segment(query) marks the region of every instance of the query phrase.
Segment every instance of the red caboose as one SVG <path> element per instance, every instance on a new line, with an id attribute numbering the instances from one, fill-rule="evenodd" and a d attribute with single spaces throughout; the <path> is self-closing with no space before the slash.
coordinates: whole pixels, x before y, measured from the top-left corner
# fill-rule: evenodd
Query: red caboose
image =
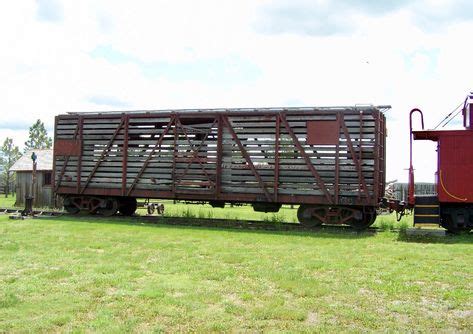
<path id="1" fill-rule="evenodd" d="M 473 230 L 473 127 L 472 123 L 473 115 L 473 93 L 465 101 L 463 108 L 463 125 L 466 129 L 456 130 L 428 130 L 412 131 L 412 113 L 420 112 L 423 127 L 423 119 L 422 112 L 418 109 L 413 109 L 410 114 L 411 120 L 411 155 L 410 174 L 409 205 L 414 207 L 414 224 L 439 224 L 451 232 Z M 438 159 L 436 176 L 437 194 L 430 196 L 414 196 L 413 182 L 412 151 L 412 140 L 431 140 L 437 142 Z"/>

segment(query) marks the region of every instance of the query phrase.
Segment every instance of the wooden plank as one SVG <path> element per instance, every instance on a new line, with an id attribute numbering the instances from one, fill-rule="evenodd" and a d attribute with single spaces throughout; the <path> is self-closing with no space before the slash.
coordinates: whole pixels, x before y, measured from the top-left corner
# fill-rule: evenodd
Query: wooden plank
<path id="1" fill-rule="evenodd" d="M 84 137 L 86 137 L 91 134 L 106 134 L 113 135 L 115 132 L 115 130 L 111 129 L 84 129 Z M 121 129 L 120 131 L 122 131 Z"/>
<path id="2" fill-rule="evenodd" d="M 84 131 L 88 131 L 98 129 L 109 130 L 113 130 L 121 123 L 119 122 L 108 122 L 110 123 L 100 124 L 84 124 Z"/>
<path id="3" fill-rule="evenodd" d="M 77 124 L 60 124 L 56 125 L 56 130 L 59 130 L 68 131 L 72 133 L 74 132 L 77 126 L 75 125 Z"/>
<path id="4" fill-rule="evenodd" d="M 120 124 L 121 116 L 118 118 L 105 118 L 101 119 L 95 118 L 90 118 L 84 117 L 84 126 L 92 124 L 92 125 L 105 124 L 115 124 L 115 128 L 116 127 Z"/>
<path id="5" fill-rule="evenodd" d="M 336 120 L 336 115 L 338 111 L 329 112 L 308 114 L 287 114 L 286 117 L 289 123 L 290 122 L 305 120 Z M 269 117 L 265 115 L 239 116 L 235 116 L 229 115 L 229 122 L 248 122 L 246 121 L 261 122 L 267 121 L 270 119 L 274 119 L 274 114 Z M 357 121 L 360 119 L 359 112 L 348 113 L 350 112 L 344 112 L 345 118 L 347 120 L 352 120 Z M 373 119 L 373 114 L 365 112 L 361 115 L 363 115 L 363 120 Z"/>
<path id="6" fill-rule="evenodd" d="M 132 116 L 134 115 L 131 115 L 130 118 L 130 124 L 133 125 L 144 124 L 151 123 L 155 124 L 156 123 L 166 124 L 169 123 L 170 119 L 169 117 L 153 117 L 151 114 L 149 117 L 143 118 L 137 118 Z"/>
<path id="7" fill-rule="evenodd" d="M 305 121 L 310 120 L 336 120 L 336 112 L 332 113 L 334 114 L 329 115 L 325 114 L 326 115 L 290 115 L 288 113 L 286 117 L 288 122 L 298 121 L 305 120 Z M 347 113 L 343 113 L 345 117 L 346 120 L 350 120 L 357 121 L 360 119 L 359 113 L 355 113 L 351 114 Z M 367 113 L 363 113 L 363 120 L 373 119 L 373 116 Z"/>
<path id="8" fill-rule="evenodd" d="M 271 127 L 271 123 L 261 123 L 255 122 L 253 123 L 233 123 L 234 125 L 235 132 L 240 133 L 259 133 L 258 130 L 263 129 L 269 130 L 270 129 L 274 129 L 274 121 Z M 290 122 L 291 128 L 297 133 L 305 133 L 307 130 L 307 122 Z M 363 132 L 370 133 L 375 133 L 375 126 L 374 122 L 365 121 L 368 124 L 363 123 Z M 350 122 L 347 127 L 351 133 L 359 132 L 359 122 Z"/>
<path id="9" fill-rule="evenodd" d="M 287 171 L 310 172 L 307 166 L 303 164 L 288 163 L 280 166 L 281 172 L 286 173 Z M 243 171 L 247 171 L 251 173 L 249 166 L 245 164 L 240 164 L 234 163 L 229 165 L 225 164 L 221 167 L 225 170 L 233 170 L 234 172 Z M 165 163 L 161 162 L 150 162 L 148 167 L 150 170 L 159 169 L 172 169 L 172 162 Z M 116 162 L 102 162 L 100 170 L 119 170 L 121 166 L 118 159 Z M 260 172 L 268 171 L 272 173 L 274 169 L 274 165 L 257 165 L 254 166 Z M 353 164 L 340 164 L 340 171 L 356 171 L 356 166 Z M 328 164 L 326 165 L 313 165 L 320 171 L 334 171 L 333 165 Z M 83 170 L 87 171 L 92 169 L 95 161 L 83 162 Z M 374 166 L 366 164 L 368 165 L 362 166 L 362 172 L 374 172 Z M 130 163 L 129 170 L 139 169 L 144 163 Z M 216 168 L 217 164 L 215 163 L 208 163 L 206 168 L 212 170 Z M 193 170 L 201 170 L 200 165 L 195 164 L 191 164 L 190 169 Z M 176 165 L 176 169 L 181 169 L 186 168 L 187 164 L 185 163 L 180 163 Z M 72 167 L 76 166 L 76 163 L 70 163 L 71 168 Z M 57 165 L 61 168 L 61 163 Z"/>

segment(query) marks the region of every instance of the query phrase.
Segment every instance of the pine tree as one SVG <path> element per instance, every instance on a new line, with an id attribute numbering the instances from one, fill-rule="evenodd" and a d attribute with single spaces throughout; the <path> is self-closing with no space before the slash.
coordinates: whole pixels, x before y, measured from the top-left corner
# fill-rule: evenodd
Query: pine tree
<path id="1" fill-rule="evenodd" d="M 29 130 L 29 140 L 25 142 L 25 151 L 32 149 L 48 149 L 52 147 L 52 139 L 48 135 L 43 122 L 39 119 L 32 125 Z"/>
<path id="2" fill-rule="evenodd" d="M 10 184 L 12 180 L 10 169 L 13 165 L 21 156 L 19 148 L 13 144 L 13 140 L 7 137 L 4 142 L 1 148 L 0 163 L 3 170 L 2 175 L 5 182 L 5 197 L 8 197 L 10 190 Z"/>

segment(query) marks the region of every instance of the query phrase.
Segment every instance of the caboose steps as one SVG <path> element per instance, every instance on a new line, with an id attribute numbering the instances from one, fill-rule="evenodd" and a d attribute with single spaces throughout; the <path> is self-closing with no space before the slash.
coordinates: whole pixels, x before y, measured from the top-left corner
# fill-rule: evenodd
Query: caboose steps
<path id="1" fill-rule="evenodd" d="M 430 225 L 440 225 L 440 210 L 439 203 L 437 195 L 419 195 L 415 197 L 414 218 L 414 224 L 415 226 L 427 224 Z"/>

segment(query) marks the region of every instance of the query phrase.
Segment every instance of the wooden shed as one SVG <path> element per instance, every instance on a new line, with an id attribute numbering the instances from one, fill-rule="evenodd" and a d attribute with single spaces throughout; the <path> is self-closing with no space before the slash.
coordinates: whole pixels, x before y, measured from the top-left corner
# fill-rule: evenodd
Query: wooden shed
<path id="1" fill-rule="evenodd" d="M 53 156 L 53 149 L 39 149 L 27 151 L 18 161 L 17 160 L 10 170 L 16 172 L 16 199 L 15 206 L 24 206 L 25 200 L 25 196 L 31 196 L 33 162 L 31 158 L 33 152 L 37 155 L 36 182 L 33 192 L 34 199 L 33 206 L 38 208 L 45 207 L 53 208 L 55 206 L 54 195 L 54 190 L 52 184 Z"/>
<path id="2" fill-rule="evenodd" d="M 393 184 L 392 183 L 392 187 L 391 191 L 393 192 L 393 197 L 398 200 L 407 202 L 408 198 L 408 183 L 403 183 L 397 182 Z M 437 188 L 435 183 L 415 182 L 415 195 L 430 195 L 437 194 Z"/>

